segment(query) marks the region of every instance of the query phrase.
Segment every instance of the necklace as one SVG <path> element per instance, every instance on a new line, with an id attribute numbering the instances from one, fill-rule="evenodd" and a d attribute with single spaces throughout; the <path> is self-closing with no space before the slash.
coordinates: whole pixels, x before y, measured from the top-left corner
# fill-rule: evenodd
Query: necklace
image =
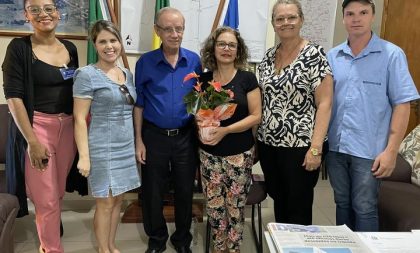
<path id="1" fill-rule="evenodd" d="M 304 40 L 300 38 L 296 44 L 293 48 L 284 58 L 279 56 L 281 55 L 280 49 L 282 48 L 283 44 L 281 44 L 277 52 L 276 53 L 275 65 L 278 65 L 278 67 L 275 67 L 275 75 L 279 75 L 283 69 L 285 67 L 289 64 L 285 64 L 290 57 L 296 50 L 301 44 L 301 42 Z"/>
<path id="2" fill-rule="evenodd" d="M 214 79 L 222 84 L 222 86 L 223 86 L 231 82 L 235 76 L 237 71 L 237 69 L 233 69 L 235 70 L 231 73 L 225 78 L 223 78 L 221 72 L 217 70 L 214 73 Z"/>

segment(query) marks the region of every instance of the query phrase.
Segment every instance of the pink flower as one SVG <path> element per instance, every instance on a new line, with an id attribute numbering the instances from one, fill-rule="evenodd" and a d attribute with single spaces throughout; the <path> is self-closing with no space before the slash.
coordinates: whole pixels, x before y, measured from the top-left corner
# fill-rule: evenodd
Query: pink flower
<path id="1" fill-rule="evenodd" d="M 238 195 L 243 191 L 243 187 L 239 185 L 235 182 L 231 185 L 230 190 L 233 193 L 231 194 Z"/>
<path id="2" fill-rule="evenodd" d="M 198 75 L 194 72 L 188 74 L 184 77 L 183 82 L 185 82 L 193 78 L 197 78 L 200 76 Z"/>
<path id="3" fill-rule="evenodd" d="M 220 197 L 215 197 L 212 199 L 208 200 L 207 204 L 209 208 L 218 208 L 224 205 L 224 201 L 223 197 L 218 196 Z"/>
<path id="4" fill-rule="evenodd" d="M 226 220 L 222 220 L 219 222 L 219 226 L 218 229 L 224 231 L 226 230 L 227 226 L 227 221 Z"/>
<path id="5" fill-rule="evenodd" d="M 210 179 L 211 183 L 218 184 L 220 183 L 222 179 L 222 175 L 221 175 L 217 173 L 212 173 Z"/>
<path id="6" fill-rule="evenodd" d="M 183 80 L 185 82 L 195 78 L 196 82 L 192 87 L 191 91 L 185 95 L 183 99 L 186 106 L 187 113 L 192 114 L 197 116 L 201 111 L 211 112 L 212 116 L 215 112 L 223 108 L 222 112 L 226 111 L 222 117 L 217 117 L 218 121 L 226 119 L 231 117 L 236 108 L 236 104 L 228 103 L 233 99 L 234 93 L 230 90 L 226 90 L 222 88 L 222 84 L 213 80 L 208 82 L 209 87 L 207 84 L 203 87 L 199 79 L 200 76 L 193 72 L 186 75 Z M 217 119 L 213 117 L 206 117 L 206 119 Z M 229 107 L 225 106 L 229 105 Z"/>
<path id="7" fill-rule="evenodd" d="M 236 231 L 234 229 L 230 229 L 228 233 L 228 236 L 229 240 L 230 240 L 234 242 L 238 241 L 240 237 L 240 234 Z"/>
<path id="8" fill-rule="evenodd" d="M 198 80 L 195 86 L 194 84 L 194 88 L 197 92 L 201 92 L 201 90 L 202 82 L 198 82 Z"/>
<path id="9" fill-rule="evenodd" d="M 227 160 L 228 163 L 238 167 L 241 166 L 243 166 L 244 160 L 244 156 L 241 154 L 237 155 L 228 156 L 226 160 Z"/>
<path id="10" fill-rule="evenodd" d="M 212 85 L 216 91 L 219 92 L 222 90 L 222 86 L 220 82 L 217 82 L 213 80 L 210 82 L 211 87 Z"/>

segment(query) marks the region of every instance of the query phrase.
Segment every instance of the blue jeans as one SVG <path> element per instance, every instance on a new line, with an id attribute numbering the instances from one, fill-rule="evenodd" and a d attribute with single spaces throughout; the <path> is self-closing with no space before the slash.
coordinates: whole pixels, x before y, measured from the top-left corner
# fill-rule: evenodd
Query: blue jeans
<path id="1" fill-rule="evenodd" d="M 339 225 L 345 224 L 354 231 L 378 231 L 378 216 L 377 203 L 380 181 L 373 176 L 371 170 L 374 160 L 361 158 L 346 154 L 330 151 L 327 155 L 326 160 L 326 164 L 331 184 L 334 190 L 334 197 L 336 205 L 336 224 Z"/>

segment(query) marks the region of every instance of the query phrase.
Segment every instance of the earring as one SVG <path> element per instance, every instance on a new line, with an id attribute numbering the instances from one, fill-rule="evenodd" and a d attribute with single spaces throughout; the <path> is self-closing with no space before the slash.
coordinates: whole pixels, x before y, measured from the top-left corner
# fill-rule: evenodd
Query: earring
<path id="1" fill-rule="evenodd" d="M 27 19 L 24 21 L 27 23 L 29 23 L 29 20 Z"/>
<path id="2" fill-rule="evenodd" d="M 58 17 L 58 20 L 61 20 L 61 17 Z"/>

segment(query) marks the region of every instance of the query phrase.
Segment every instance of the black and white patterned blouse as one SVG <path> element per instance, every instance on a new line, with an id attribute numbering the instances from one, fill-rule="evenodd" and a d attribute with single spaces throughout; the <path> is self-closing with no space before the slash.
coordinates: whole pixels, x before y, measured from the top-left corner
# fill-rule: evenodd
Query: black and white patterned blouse
<path id="1" fill-rule="evenodd" d="M 297 57 L 291 64 L 287 66 L 278 74 L 276 74 L 275 63 L 275 54 L 280 44 L 268 50 L 258 68 L 259 72 L 259 85 L 262 89 L 263 111 L 262 121 L 258 129 L 257 138 L 260 141 L 268 145 L 278 147 L 303 147 L 310 146 L 314 127 L 316 110 L 315 101 L 315 91 L 325 76 L 331 73 L 323 48 L 316 44 L 309 42 L 299 53 Z"/>

